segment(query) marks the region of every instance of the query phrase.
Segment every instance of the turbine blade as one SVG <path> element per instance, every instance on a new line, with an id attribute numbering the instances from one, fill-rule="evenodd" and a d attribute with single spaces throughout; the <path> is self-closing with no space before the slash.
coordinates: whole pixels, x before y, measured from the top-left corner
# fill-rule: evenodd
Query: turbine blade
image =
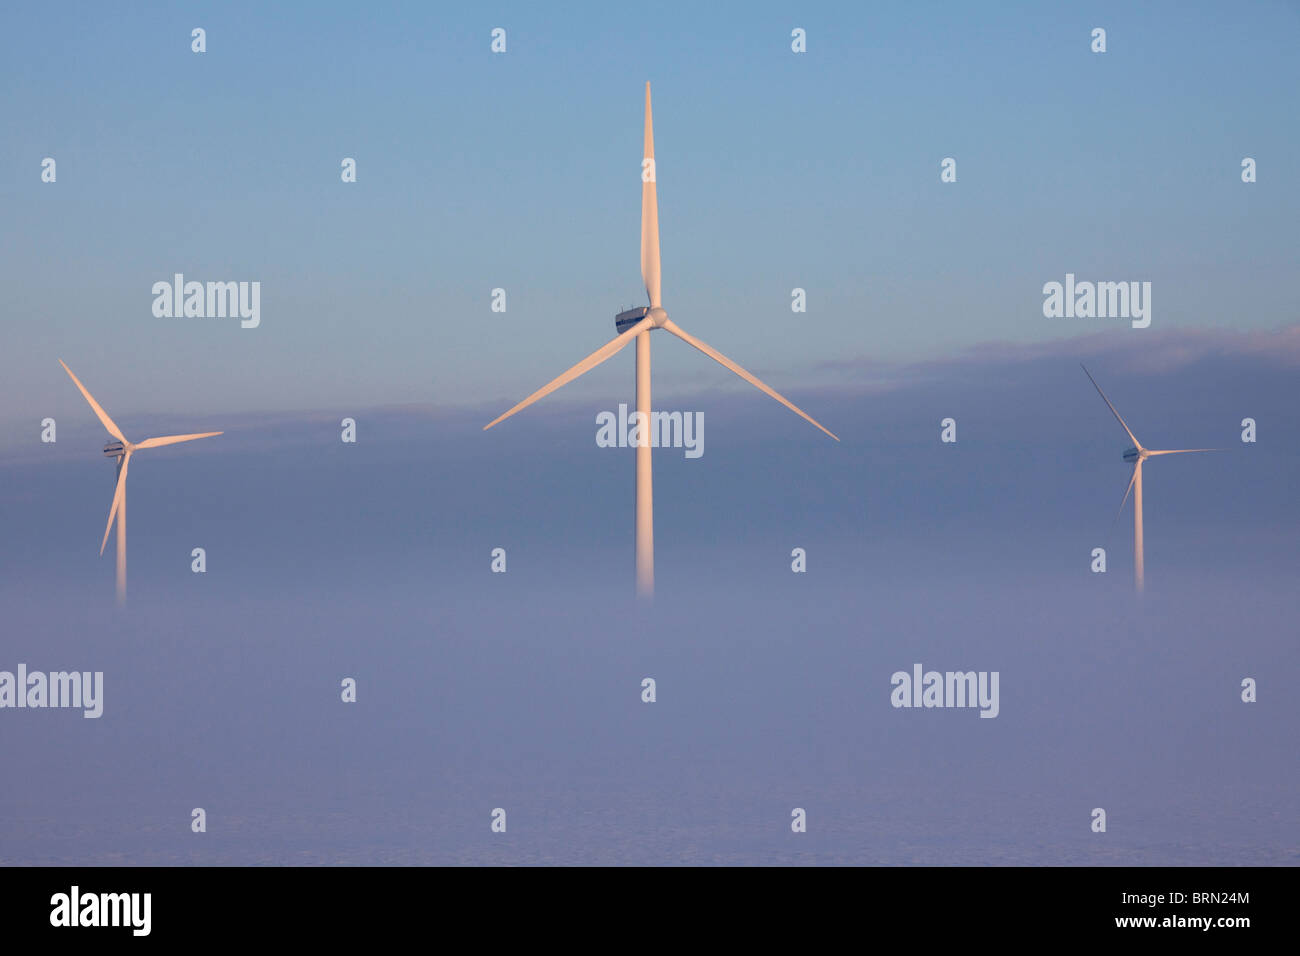
<path id="1" fill-rule="evenodd" d="M 730 370 L 791 410 L 837 441 L 838 437 L 823 426 L 810 416 L 756 377 L 705 343 L 687 333 L 669 319 L 664 321 L 662 327 Z"/>
<path id="2" fill-rule="evenodd" d="M 1131 439 L 1136 447 L 1141 448 L 1141 444 L 1126 424 L 1113 405 L 1105 395 L 1085 367 L 1081 363 L 1081 367 L 1110 409 L 1114 415 Z"/>
<path id="3" fill-rule="evenodd" d="M 124 443 L 130 444 L 121 431 L 104 410 L 96 401 L 76 376 L 60 358 L 59 362 L 70 377 L 106 429 L 116 438 Z"/>
<path id="4" fill-rule="evenodd" d="M 1141 463 L 1137 462 L 1134 466 L 1131 477 L 1120 505 L 1112 522 L 1110 532 L 1113 532 L 1114 527 L 1123 511 L 1129 497 L 1136 482 Z"/>
<path id="5" fill-rule="evenodd" d="M 1207 452 L 1223 450 L 1219 448 L 1204 448 L 1202 449 L 1188 449 L 1168 450 L 1148 451 L 1148 456 L 1186 453 Z"/>
<path id="6" fill-rule="evenodd" d="M 122 466 L 115 489 L 107 524 L 101 546 L 100 553 L 102 557 L 110 531 L 119 508 L 125 496 L 125 487 L 131 453 L 129 450 L 123 459 Z"/>
<path id="7" fill-rule="evenodd" d="M 657 204 L 657 171 L 654 161 L 654 148 L 650 85 L 647 81 L 646 88 L 643 166 L 641 254 L 641 269 L 651 308 L 661 307 L 660 249 Z M 644 160 L 651 160 L 647 167 Z"/>
<path id="8" fill-rule="evenodd" d="M 220 435 L 225 432 L 220 432 L 190 434 L 150 438 L 143 441 L 134 446 L 135 450 L 157 447 Z"/>
<path id="9" fill-rule="evenodd" d="M 535 392 L 484 427 L 486 430 L 549 394 L 603 362 L 619 351 L 643 331 L 653 327 L 655 321 L 647 316 L 559 376 Z"/>

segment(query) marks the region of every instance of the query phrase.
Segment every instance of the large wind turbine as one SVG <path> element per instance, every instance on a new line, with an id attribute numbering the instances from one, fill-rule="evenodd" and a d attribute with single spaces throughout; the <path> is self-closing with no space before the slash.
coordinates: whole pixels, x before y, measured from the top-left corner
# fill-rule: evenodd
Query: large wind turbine
<path id="1" fill-rule="evenodd" d="M 127 440 L 118 427 L 63 361 L 59 361 L 103 425 L 116 440 L 108 442 L 104 449 L 105 456 L 116 460 L 117 466 L 116 486 L 100 551 L 102 555 L 115 518 L 117 522 L 116 553 L 116 593 L 119 606 L 125 604 L 126 582 L 126 483 L 130 459 L 133 453 L 140 450 L 219 435 L 223 432 L 201 433 L 150 438 L 134 444 Z"/>
<path id="2" fill-rule="evenodd" d="M 488 429 L 554 391 L 608 359 L 636 339 L 636 394 L 637 414 L 644 440 L 636 449 L 635 557 L 637 593 L 646 598 L 653 594 L 654 580 L 651 448 L 648 435 L 651 418 L 650 331 L 663 329 L 678 337 L 784 405 L 836 440 L 836 436 L 788 400 L 740 366 L 673 323 L 662 306 L 659 233 L 650 85 L 647 81 L 645 99 L 644 150 L 642 174 L 641 270 L 650 305 L 620 313 L 616 318 L 617 337 L 523 400 L 483 428 Z"/>
<path id="3" fill-rule="evenodd" d="M 1135 581 L 1136 589 L 1140 594 L 1144 589 L 1143 497 L 1142 484 L 1142 467 L 1145 460 L 1150 457 L 1173 454 L 1215 451 L 1220 449 L 1149 450 L 1143 447 L 1085 367 L 1081 365 L 1086 374 L 1134 444 L 1123 452 L 1123 460 L 1133 464 L 1133 471 L 1116 517 L 1122 512 L 1131 491 L 1134 499 L 1134 529 Z"/>

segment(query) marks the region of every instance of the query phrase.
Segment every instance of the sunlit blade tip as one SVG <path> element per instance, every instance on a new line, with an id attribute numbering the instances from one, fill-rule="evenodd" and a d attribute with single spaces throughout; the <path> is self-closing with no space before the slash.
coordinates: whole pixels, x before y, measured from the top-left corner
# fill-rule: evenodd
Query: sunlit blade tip
<path id="1" fill-rule="evenodd" d="M 218 432 L 165 436 L 147 439 L 134 446 L 137 450 L 157 447 L 200 439 L 225 434 L 219 430 Z"/>
<path id="2" fill-rule="evenodd" d="M 63 361 L 59 359 L 59 363 L 67 373 L 106 429 L 115 437 L 124 443 L 128 442 L 121 431 L 81 382 Z"/>
<path id="3" fill-rule="evenodd" d="M 484 427 L 485 431 L 532 404 L 603 362 L 619 351 L 641 332 L 653 326 L 653 319 L 646 317 L 634 325 L 514 406 Z"/>
<path id="4" fill-rule="evenodd" d="M 1120 505 L 1112 521 L 1111 530 L 1113 532 L 1114 527 L 1123 511 L 1137 478 L 1141 464 L 1139 461 L 1134 466 L 1131 477 Z"/>
<path id="5" fill-rule="evenodd" d="M 123 459 L 111 506 L 105 531 L 101 544 L 100 554 L 102 557 L 116 515 L 125 495 L 125 486 L 131 454 L 129 451 Z"/>
<path id="6" fill-rule="evenodd" d="M 670 320 L 666 320 L 662 327 L 716 361 L 788 408 L 838 442 L 840 438 L 790 401 L 743 368 L 710 346 L 687 333 Z"/>
<path id="7" fill-rule="evenodd" d="M 661 272 L 659 232 L 657 214 L 657 167 L 655 160 L 650 85 L 647 81 L 646 92 L 644 143 L 642 166 L 642 201 L 641 270 L 651 308 L 661 307 Z"/>
<path id="8" fill-rule="evenodd" d="M 1124 429 L 1136 447 L 1141 448 L 1141 444 L 1110 401 L 1106 396 L 1084 365 L 1080 363 L 1083 370 L 1098 392 L 1112 412 L 1115 417 Z"/>

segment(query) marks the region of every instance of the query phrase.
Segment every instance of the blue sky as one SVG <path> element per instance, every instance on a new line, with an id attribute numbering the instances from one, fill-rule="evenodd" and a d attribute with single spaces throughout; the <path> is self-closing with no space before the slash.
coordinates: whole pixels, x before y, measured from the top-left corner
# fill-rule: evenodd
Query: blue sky
<path id="1" fill-rule="evenodd" d="M 1041 341 L 1108 329 L 1140 349 L 1142 332 L 1041 316 L 1041 284 L 1065 276 L 1152 281 L 1155 328 L 1270 329 L 1294 320 L 1297 129 L 1288 121 L 1300 68 L 1290 51 L 1298 17 L 1292 5 L 1012 6 L 662 6 L 649 24 L 632 8 L 412 5 L 368 13 L 350 6 L 157 5 L 110 12 L 92 5 L 6 12 L 0 188 L 6 216 L 0 272 L 9 312 L 3 356 L 5 424 L 25 429 L 67 391 L 54 358 L 63 357 L 114 410 L 148 412 L 162 394 L 169 410 L 265 412 L 393 403 L 513 402 L 613 335 L 613 312 L 644 299 L 638 268 L 641 84 L 654 83 L 666 307 L 680 325 L 787 390 L 819 383 L 818 362 L 865 357 L 908 360 L 945 356 L 982 340 Z M 251 331 L 220 320 L 153 318 L 151 284 L 180 270 L 192 278 L 261 280 L 264 323 Z M 676 342 L 655 339 L 656 383 L 662 393 L 725 384 L 726 374 Z M 596 396 L 630 388 L 631 355 L 570 388 Z M 1242 185 L 1238 165 L 1247 154 L 1259 162 L 1259 182 Z M 507 28 L 508 53 L 489 53 L 489 30 Z M 339 182 L 341 157 L 358 159 L 358 183 Z M 957 158 L 958 183 L 939 183 L 939 161 Z M 189 29 L 207 29 L 208 53 L 190 53 Z M 56 157 L 59 182 L 41 184 L 39 161 Z M 790 53 L 789 31 L 807 29 L 809 53 Z M 1090 53 L 1089 31 L 1108 29 L 1108 53 Z M 807 289 L 809 312 L 790 313 L 790 289 Z M 488 309 L 494 287 L 507 289 L 508 313 Z"/>

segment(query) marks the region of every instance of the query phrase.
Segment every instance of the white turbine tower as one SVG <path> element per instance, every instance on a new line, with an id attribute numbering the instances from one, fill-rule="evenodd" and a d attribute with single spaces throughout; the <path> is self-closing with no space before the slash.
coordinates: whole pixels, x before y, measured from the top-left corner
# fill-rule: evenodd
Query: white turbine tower
<path id="1" fill-rule="evenodd" d="M 104 455 L 117 460 L 116 486 L 100 551 L 101 556 L 116 517 L 117 524 L 116 551 L 116 591 L 119 607 L 125 603 L 126 583 L 126 482 L 131 456 L 135 451 L 209 437 L 222 434 L 218 432 L 168 436 L 147 439 L 138 443 L 129 442 L 118 427 L 62 360 L 58 360 L 104 426 L 116 440 L 105 444 Z"/>
<path id="2" fill-rule="evenodd" d="M 617 337 L 523 400 L 483 428 L 488 429 L 554 391 L 608 359 L 636 339 L 636 404 L 643 440 L 636 448 L 635 548 L 637 593 L 644 597 L 652 596 L 654 585 L 652 475 L 649 430 L 651 418 L 650 331 L 663 329 L 678 337 L 784 405 L 836 440 L 836 436 L 788 400 L 740 366 L 673 323 L 662 306 L 659 234 L 650 85 L 647 81 L 645 103 L 644 154 L 642 168 L 641 270 L 650 305 L 620 313 L 616 318 Z"/>
<path id="3" fill-rule="evenodd" d="M 1150 450 L 1143 447 L 1088 371 L 1081 365 L 1085 373 L 1134 444 L 1123 453 L 1123 460 L 1133 464 L 1133 471 L 1116 517 L 1122 512 L 1131 491 L 1134 499 L 1134 529 L 1135 581 L 1136 589 L 1140 594 L 1144 589 L 1143 493 L 1142 482 L 1142 467 L 1145 460 L 1150 457 L 1173 454 L 1216 451 L 1221 449 L 1204 449 Z"/>

